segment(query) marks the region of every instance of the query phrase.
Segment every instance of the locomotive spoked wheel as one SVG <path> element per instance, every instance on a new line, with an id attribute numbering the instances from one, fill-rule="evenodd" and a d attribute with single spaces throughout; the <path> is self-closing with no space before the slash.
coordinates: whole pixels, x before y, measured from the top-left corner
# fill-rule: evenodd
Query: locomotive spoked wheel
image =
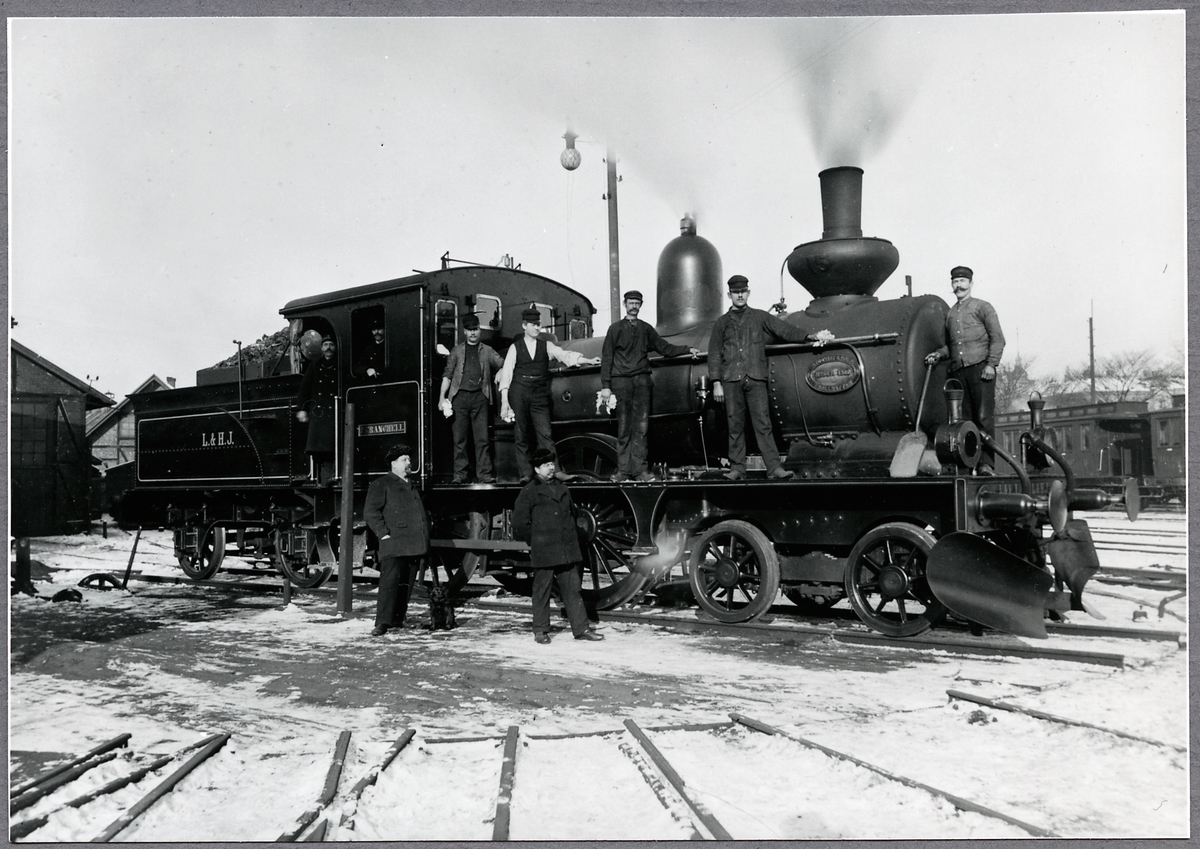
<path id="1" fill-rule="evenodd" d="M 847 560 L 845 589 L 854 610 L 861 620 L 874 630 L 892 637 L 907 637 L 926 632 L 944 616 L 946 608 L 933 597 L 925 578 L 925 567 L 928 556 L 936 541 L 932 535 L 922 529 L 908 523 L 889 523 L 873 529 L 863 536 L 853 548 Z"/>
<path id="2" fill-rule="evenodd" d="M 720 522 L 700 536 L 693 545 L 689 565 L 689 581 L 695 598 L 701 608 L 719 621 L 731 623 L 749 621 L 759 616 L 769 608 L 778 594 L 780 577 L 778 556 L 769 538 L 755 526 L 740 520 Z"/>
<path id="3" fill-rule="evenodd" d="M 194 580 L 207 580 L 217 572 L 225 556 L 226 531 L 224 527 L 216 526 L 201 541 L 198 551 L 182 552 L 178 554 L 179 565 L 187 577 Z M 198 530 L 198 534 L 203 532 Z"/>
<path id="4" fill-rule="evenodd" d="M 632 567 L 631 560 L 622 552 L 634 546 L 637 537 L 635 519 L 621 496 L 616 495 L 605 498 L 600 497 L 584 499 L 577 503 L 577 523 L 583 555 L 582 594 L 585 602 L 600 610 L 610 609 L 631 600 L 645 585 L 647 578 Z"/>
<path id="5" fill-rule="evenodd" d="M 319 563 L 317 551 L 297 553 L 285 553 L 282 544 L 282 531 L 276 530 L 273 534 L 276 565 L 292 584 L 299 588 L 306 589 L 318 587 L 326 581 L 331 572 L 331 566 L 323 566 Z M 332 547 L 336 554 L 336 528 L 332 528 Z"/>

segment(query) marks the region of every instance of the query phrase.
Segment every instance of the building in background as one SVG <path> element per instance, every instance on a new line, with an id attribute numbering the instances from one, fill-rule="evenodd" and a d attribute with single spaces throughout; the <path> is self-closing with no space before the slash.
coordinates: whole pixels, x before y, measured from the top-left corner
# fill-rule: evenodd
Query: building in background
<path id="1" fill-rule="evenodd" d="M 136 439 L 134 412 L 129 396 L 109 408 L 88 409 L 86 420 L 86 436 L 92 455 L 101 462 L 101 466 L 105 471 L 115 465 L 133 461 L 135 457 Z M 175 388 L 175 379 L 171 377 L 163 378 L 153 375 L 129 395 Z"/>
<path id="2" fill-rule="evenodd" d="M 74 533 L 87 530 L 94 513 L 89 497 L 92 477 L 100 474 L 94 462 L 86 439 L 86 412 L 115 405 L 114 400 L 17 342 L 11 341 L 10 372 L 10 535 L 19 537 Z"/>

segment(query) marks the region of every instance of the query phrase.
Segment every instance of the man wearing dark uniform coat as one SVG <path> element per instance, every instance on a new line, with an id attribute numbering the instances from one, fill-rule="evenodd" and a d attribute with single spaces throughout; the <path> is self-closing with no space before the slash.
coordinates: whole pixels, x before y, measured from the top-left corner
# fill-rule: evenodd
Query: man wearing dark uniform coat
<path id="1" fill-rule="evenodd" d="M 468 435 L 472 435 L 474 443 L 476 480 L 480 483 L 495 483 L 488 434 L 488 416 L 492 395 L 493 374 L 497 374 L 504 361 L 490 346 L 480 343 L 480 321 L 474 313 L 469 313 L 461 320 L 466 339 L 455 346 L 449 354 L 441 384 L 438 406 L 445 416 L 451 417 L 454 446 L 454 484 L 467 484 L 469 466 Z"/>
<path id="2" fill-rule="evenodd" d="M 305 451 L 312 456 L 320 484 L 328 483 L 332 479 L 334 464 L 336 423 L 335 416 L 335 401 L 338 396 L 338 368 L 336 343 L 332 335 L 325 335 L 321 344 L 321 357 L 311 364 L 305 374 L 294 404 L 298 409 L 296 417 L 300 422 L 309 424 Z"/>
<path id="3" fill-rule="evenodd" d="M 995 310 L 989 302 L 972 297 L 973 273 L 969 267 L 957 266 L 951 270 L 951 285 L 957 300 L 947 313 L 945 324 L 945 344 L 926 357 L 926 364 L 949 358 L 948 375 L 962 383 L 964 389 L 963 408 L 964 419 L 973 421 L 981 431 L 994 436 L 995 396 L 995 376 L 1006 342 Z M 994 475 L 994 452 L 984 445 L 976 473 L 983 475 Z"/>
<path id="4" fill-rule="evenodd" d="M 429 527 L 426 513 L 418 488 L 408 479 L 411 468 L 411 449 L 406 444 L 398 444 L 389 449 L 384 458 L 390 468 L 388 473 L 373 480 L 369 487 L 364 508 L 364 519 L 379 541 L 380 576 L 376 612 L 372 636 L 382 636 L 391 628 L 402 628 L 405 619 L 413 576 L 421 558 L 427 554 L 429 545 Z"/>
<path id="5" fill-rule="evenodd" d="M 501 416 L 506 421 L 514 421 L 514 438 L 516 458 L 521 483 L 528 482 L 533 474 L 530 453 L 531 436 L 535 436 L 537 449 L 551 451 L 553 447 L 550 419 L 550 359 L 554 359 L 570 367 L 586 364 L 598 365 L 601 358 L 587 358 L 579 352 L 566 350 L 540 336 L 540 311 L 531 303 L 522 313 L 522 335 L 516 338 L 506 354 L 499 384 L 502 402 Z"/>
<path id="6" fill-rule="evenodd" d="M 775 441 L 769 412 L 768 385 L 769 375 L 765 347 L 768 342 L 804 342 L 807 338 L 802 330 L 764 311 L 748 307 L 749 288 L 746 276 L 734 275 L 727 282 L 731 308 L 714 323 L 709 344 L 709 373 L 714 401 L 725 403 L 728 432 L 728 456 L 731 468 L 725 476 L 732 480 L 744 479 L 746 467 L 745 418 L 748 409 L 759 451 L 767 470 L 768 478 L 784 480 L 792 478 L 794 473 L 784 470 Z"/>
<path id="7" fill-rule="evenodd" d="M 614 393 L 617 399 L 618 437 L 618 470 L 611 480 L 618 481 L 632 479 L 648 481 L 657 479 L 647 468 L 647 432 L 652 393 L 652 379 L 648 353 L 652 350 L 665 357 L 681 356 L 690 353 L 694 360 L 702 353 L 699 349 L 669 343 L 662 339 L 654 327 L 637 317 L 644 299 L 639 291 L 632 290 L 624 294 L 625 317 L 610 325 L 603 344 L 600 399 L 605 400 Z"/>
<path id="8" fill-rule="evenodd" d="M 533 629 L 536 643 L 549 644 L 550 598 L 553 581 L 557 583 L 575 640 L 602 640 L 603 636 L 589 629 L 588 617 L 581 594 L 580 564 L 582 557 L 573 501 L 567 487 L 555 478 L 555 455 L 548 450 L 538 449 L 531 459 L 535 475 L 518 495 L 512 517 L 513 535 L 529 543 L 533 580 L 532 598 L 533 614 Z"/>
<path id="9" fill-rule="evenodd" d="M 373 321 L 370 328 L 372 340 L 364 345 L 358 372 L 370 381 L 380 381 L 383 376 L 385 361 L 385 332 L 382 320 Z"/>

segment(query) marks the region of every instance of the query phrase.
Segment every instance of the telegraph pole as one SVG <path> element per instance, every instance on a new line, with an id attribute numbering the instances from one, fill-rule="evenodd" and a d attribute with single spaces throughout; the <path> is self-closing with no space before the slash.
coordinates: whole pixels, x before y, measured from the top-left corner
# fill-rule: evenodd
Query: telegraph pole
<path id="1" fill-rule="evenodd" d="M 606 153 L 607 171 L 607 193 L 605 197 L 608 205 L 609 258 L 610 270 L 610 322 L 614 323 L 621 318 L 618 228 L 616 156 L 609 147 Z"/>
<path id="2" fill-rule="evenodd" d="M 1094 350 L 1094 300 L 1091 305 L 1093 315 L 1090 315 L 1088 320 L 1089 326 L 1089 352 L 1090 374 L 1090 393 L 1091 403 L 1095 404 L 1097 400 L 1096 383 L 1095 355 Z"/>

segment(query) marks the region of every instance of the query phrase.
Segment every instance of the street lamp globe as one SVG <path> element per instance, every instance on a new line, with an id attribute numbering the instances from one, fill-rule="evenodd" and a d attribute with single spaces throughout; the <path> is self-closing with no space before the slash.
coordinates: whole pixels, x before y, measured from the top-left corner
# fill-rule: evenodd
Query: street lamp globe
<path id="1" fill-rule="evenodd" d="M 581 155 L 574 145 L 577 135 L 569 131 L 564 136 L 566 143 L 566 147 L 560 156 L 560 162 L 565 170 L 572 171 L 579 167 L 581 163 Z"/>

